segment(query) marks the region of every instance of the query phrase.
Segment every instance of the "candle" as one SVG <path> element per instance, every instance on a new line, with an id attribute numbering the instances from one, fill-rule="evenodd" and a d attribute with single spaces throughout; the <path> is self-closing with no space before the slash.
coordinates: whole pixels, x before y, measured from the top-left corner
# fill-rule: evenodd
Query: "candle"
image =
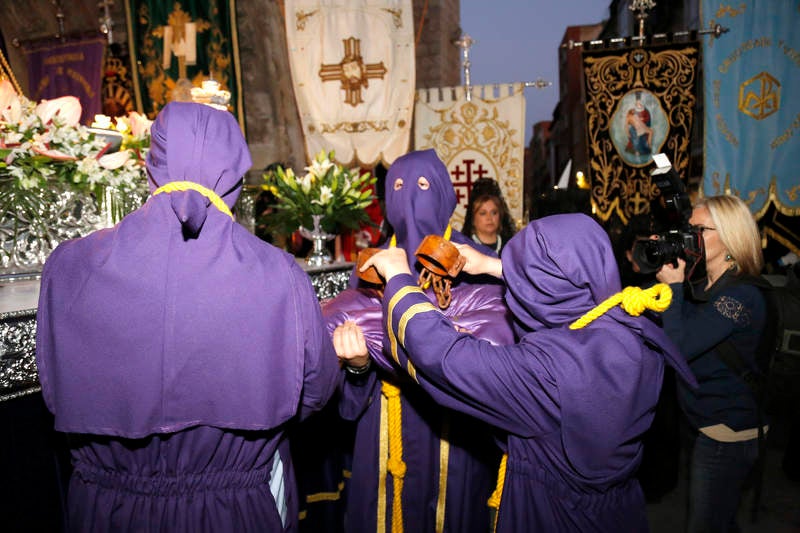
<path id="1" fill-rule="evenodd" d="M 111 129 L 111 117 L 101 114 L 96 114 L 94 117 L 94 121 L 91 126 L 103 129 Z"/>
<path id="2" fill-rule="evenodd" d="M 207 93 L 216 93 L 219 87 L 219 82 L 213 79 L 209 79 L 202 82 L 202 89 Z"/>

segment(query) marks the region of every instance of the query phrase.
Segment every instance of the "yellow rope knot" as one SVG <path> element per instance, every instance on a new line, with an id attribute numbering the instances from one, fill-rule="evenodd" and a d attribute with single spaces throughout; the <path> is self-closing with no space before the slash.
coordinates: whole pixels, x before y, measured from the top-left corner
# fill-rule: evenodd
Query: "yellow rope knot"
<path id="1" fill-rule="evenodd" d="M 672 297 L 672 290 L 667 284 L 659 283 L 647 289 L 642 289 L 638 287 L 627 287 L 622 291 L 608 298 L 570 325 L 568 329 L 581 329 L 618 304 L 629 314 L 633 316 L 639 316 L 647 309 L 662 312 L 669 307 Z"/>
<path id="2" fill-rule="evenodd" d="M 407 466 L 405 462 L 398 458 L 394 457 L 390 457 L 387 463 L 388 471 L 396 478 L 404 478 L 406 471 Z"/>
<path id="3" fill-rule="evenodd" d="M 382 394 L 388 398 L 394 398 L 400 396 L 400 388 L 386 381 L 382 381 Z"/>

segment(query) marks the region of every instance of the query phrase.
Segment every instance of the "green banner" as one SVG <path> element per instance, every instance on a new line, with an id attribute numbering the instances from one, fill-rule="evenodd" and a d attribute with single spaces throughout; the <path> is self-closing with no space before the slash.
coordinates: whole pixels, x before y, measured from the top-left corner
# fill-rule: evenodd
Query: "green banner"
<path id="1" fill-rule="evenodd" d="M 229 91 L 231 96 L 228 108 L 236 117 L 244 130 L 241 82 L 234 0 L 212 0 L 208 1 L 186 0 L 167 2 L 160 0 L 126 0 L 125 4 L 129 26 L 128 31 L 132 62 L 137 110 L 152 119 L 165 104 L 172 100 L 188 100 L 191 87 L 201 87 L 202 82 L 211 79 L 219 83 L 222 90 Z"/>

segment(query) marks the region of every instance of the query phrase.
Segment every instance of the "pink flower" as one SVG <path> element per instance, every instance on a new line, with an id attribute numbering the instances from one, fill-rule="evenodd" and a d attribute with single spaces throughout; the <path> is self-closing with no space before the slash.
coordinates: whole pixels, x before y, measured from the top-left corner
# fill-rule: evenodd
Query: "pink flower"
<path id="1" fill-rule="evenodd" d="M 98 159 L 98 163 L 105 169 L 114 170 L 123 166 L 131 157 L 131 152 L 127 150 L 126 150 L 104 155 Z"/>
<path id="2" fill-rule="evenodd" d="M 18 96 L 11 83 L 6 79 L 2 79 L 0 82 L 0 111 L 4 111 L 11 106 L 13 101 L 18 100 Z"/>
<path id="3" fill-rule="evenodd" d="M 60 118 L 64 125 L 71 126 L 75 126 L 79 124 L 82 109 L 79 99 L 73 96 L 65 96 L 49 100 L 44 100 L 37 105 L 35 112 L 43 124 L 48 124 L 56 115 Z"/>
<path id="4" fill-rule="evenodd" d="M 131 131 L 131 135 L 137 138 L 142 138 L 149 134 L 151 125 L 152 125 L 153 121 L 149 120 L 146 116 L 134 111 L 129 113 L 129 119 Z"/>
<path id="5" fill-rule="evenodd" d="M 38 154 L 47 156 L 54 160 L 65 161 L 73 161 L 77 160 L 77 158 L 59 151 L 46 148 L 40 148 L 36 146 L 32 147 L 32 151 Z"/>

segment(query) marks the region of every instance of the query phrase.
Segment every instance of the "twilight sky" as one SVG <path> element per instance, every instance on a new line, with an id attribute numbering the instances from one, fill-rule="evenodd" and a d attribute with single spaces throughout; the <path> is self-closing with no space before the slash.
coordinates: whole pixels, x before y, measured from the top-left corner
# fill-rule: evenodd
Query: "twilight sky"
<path id="1" fill-rule="evenodd" d="M 608 18 L 609 0 L 461 0 L 461 29 L 477 42 L 470 49 L 470 76 L 472 85 L 534 81 L 539 78 L 552 82 L 552 86 L 543 89 L 525 88 L 526 108 L 525 145 L 530 144 L 533 123 L 551 119 L 553 110 L 558 101 L 558 47 L 568 26 L 598 23 Z"/>

